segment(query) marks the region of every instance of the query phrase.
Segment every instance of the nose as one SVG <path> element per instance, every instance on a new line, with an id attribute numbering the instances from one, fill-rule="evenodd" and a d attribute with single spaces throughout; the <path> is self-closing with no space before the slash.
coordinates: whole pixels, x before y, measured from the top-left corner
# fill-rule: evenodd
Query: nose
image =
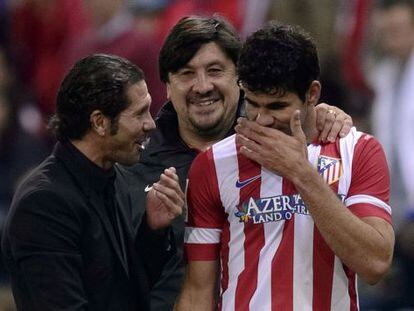
<path id="1" fill-rule="evenodd" d="M 209 92 L 213 90 L 214 87 L 213 84 L 208 76 L 204 73 L 199 73 L 201 74 L 198 74 L 194 82 L 193 89 L 193 91 L 198 93 L 200 94 L 204 94 Z"/>
<path id="2" fill-rule="evenodd" d="M 144 121 L 143 128 L 145 132 L 148 132 L 154 130 L 156 127 L 155 122 L 150 113 L 148 111 L 146 119 Z"/>
<path id="3" fill-rule="evenodd" d="M 255 121 L 259 124 L 263 126 L 269 126 L 273 124 L 274 120 L 274 118 L 268 113 L 264 110 L 263 109 L 259 109 L 258 113 L 256 116 Z"/>

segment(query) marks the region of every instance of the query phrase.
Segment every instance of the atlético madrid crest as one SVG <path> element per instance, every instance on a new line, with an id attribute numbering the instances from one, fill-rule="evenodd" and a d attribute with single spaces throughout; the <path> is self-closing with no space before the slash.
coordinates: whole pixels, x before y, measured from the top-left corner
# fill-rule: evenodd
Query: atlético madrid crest
<path id="1" fill-rule="evenodd" d="M 319 156 L 317 166 L 318 172 L 328 184 L 329 185 L 333 184 L 334 183 L 339 180 L 339 179 L 342 175 L 343 172 L 341 159 L 324 156 Z"/>

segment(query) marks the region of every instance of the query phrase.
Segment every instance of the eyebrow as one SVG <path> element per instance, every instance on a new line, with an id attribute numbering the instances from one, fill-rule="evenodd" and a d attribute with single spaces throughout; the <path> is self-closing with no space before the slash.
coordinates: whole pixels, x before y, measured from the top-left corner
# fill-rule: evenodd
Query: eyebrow
<path id="1" fill-rule="evenodd" d="M 275 101 L 273 102 L 272 102 L 265 104 L 266 107 L 275 106 L 285 106 L 289 104 L 285 101 Z M 252 100 L 245 96 L 244 99 L 245 100 L 249 103 L 255 106 L 260 106 L 260 104 L 255 101 Z"/>
<path id="2" fill-rule="evenodd" d="M 223 67 L 225 66 L 224 63 L 218 60 L 214 60 L 206 64 L 206 67 L 209 67 L 217 65 L 218 66 Z M 178 69 L 178 71 L 184 69 L 191 69 L 194 67 L 188 64 L 185 64 L 184 66 Z"/>

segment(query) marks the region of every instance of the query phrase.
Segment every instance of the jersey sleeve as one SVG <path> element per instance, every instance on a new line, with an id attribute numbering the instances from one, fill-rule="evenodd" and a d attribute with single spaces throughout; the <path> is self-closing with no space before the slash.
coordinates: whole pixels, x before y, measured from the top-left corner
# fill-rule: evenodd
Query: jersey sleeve
<path id="1" fill-rule="evenodd" d="M 383 149 L 377 140 L 372 136 L 364 134 L 358 141 L 355 147 L 352 168 L 352 180 L 345 203 L 352 212 L 359 217 L 366 217 L 373 216 L 381 218 L 392 224 L 391 213 L 391 208 L 389 204 L 390 190 L 390 180 L 388 167 Z"/>
<path id="2" fill-rule="evenodd" d="M 187 197 L 188 217 L 186 223 L 184 245 L 187 258 L 189 261 L 206 260 L 216 260 L 219 258 L 221 233 L 225 217 L 221 201 L 217 183 L 217 178 L 211 148 L 209 150 L 198 155 L 191 166 L 189 174 L 189 182 L 187 192 Z"/>

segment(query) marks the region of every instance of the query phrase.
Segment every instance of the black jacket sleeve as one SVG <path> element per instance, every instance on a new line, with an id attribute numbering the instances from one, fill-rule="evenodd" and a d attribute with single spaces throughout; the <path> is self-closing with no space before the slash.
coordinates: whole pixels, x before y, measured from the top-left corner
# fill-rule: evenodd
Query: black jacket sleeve
<path id="1" fill-rule="evenodd" d="M 5 260 L 12 260 L 11 269 L 15 269 L 14 273 L 17 277 L 13 281 L 13 286 L 19 289 L 14 294 L 25 296 L 15 300 L 25 303 L 17 306 L 19 310 L 87 310 L 87 301 L 82 282 L 81 273 L 82 257 L 79 251 L 80 229 L 80 220 L 73 212 L 65 199 L 50 191 L 39 191 L 30 194 L 16 202 L 17 205 L 13 208 L 5 236 L 7 246 L 10 258 Z"/>

